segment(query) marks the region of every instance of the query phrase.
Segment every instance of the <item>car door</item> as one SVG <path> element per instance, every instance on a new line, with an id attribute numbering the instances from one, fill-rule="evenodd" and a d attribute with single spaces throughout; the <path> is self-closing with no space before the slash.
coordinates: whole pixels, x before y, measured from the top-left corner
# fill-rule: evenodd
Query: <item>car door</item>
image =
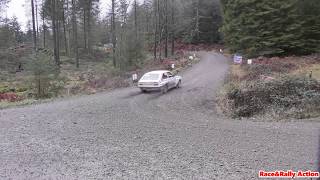
<path id="1" fill-rule="evenodd" d="M 175 87 L 175 83 L 176 85 L 175 81 L 175 77 L 169 72 L 167 74 L 168 78 L 168 82 L 169 88 L 171 88 Z"/>

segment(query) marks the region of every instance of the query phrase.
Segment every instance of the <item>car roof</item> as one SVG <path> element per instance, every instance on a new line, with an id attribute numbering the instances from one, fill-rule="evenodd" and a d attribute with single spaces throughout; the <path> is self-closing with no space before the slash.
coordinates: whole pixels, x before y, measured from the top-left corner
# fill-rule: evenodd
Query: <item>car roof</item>
<path id="1" fill-rule="evenodd" d="M 163 70 L 158 70 L 156 71 L 152 71 L 145 74 L 161 74 L 166 73 L 171 71 Z"/>

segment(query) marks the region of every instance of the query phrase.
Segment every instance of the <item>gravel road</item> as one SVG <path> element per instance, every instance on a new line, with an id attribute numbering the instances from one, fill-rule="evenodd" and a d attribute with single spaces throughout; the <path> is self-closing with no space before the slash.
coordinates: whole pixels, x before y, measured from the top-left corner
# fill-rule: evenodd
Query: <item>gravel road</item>
<path id="1" fill-rule="evenodd" d="M 214 110 L 214 99 L 215 93 L 228 69 L 227 59 L 221 55 L 214 53 L 202 53 L 202 61 L 182 74 L 184 79 L 182 88 L 173 90 L 164 95 L 160 93 L 152 93 L 142 94 L 137 88 L 127 88 L 89 96 L 76 97 L 59 100 L 49 103 L 19 108 L 0 110 L 0 179 L 258 179 L 258 170 L 318 170 L 320 123 L 308 121 L 272 122 L 262 121 L 256 122 L 249 120 L 233 120 L 217 115 Z"/>

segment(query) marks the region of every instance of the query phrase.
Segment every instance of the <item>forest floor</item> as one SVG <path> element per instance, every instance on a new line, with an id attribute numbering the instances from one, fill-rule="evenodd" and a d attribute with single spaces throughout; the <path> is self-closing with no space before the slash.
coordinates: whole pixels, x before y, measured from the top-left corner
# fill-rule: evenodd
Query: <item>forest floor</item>
<path id="1" fill-rule="evenodd" d="M 219 101 L 220 101 L 220 110 L 227 114 L 237 118 L 242 117 L 255 117 L 265 115 L 276 117 L 281 119 L 290 117 L 301 118 L 307 118 L 318 117 L 320 114 L 319 104 L 320 96 L 320 54 L 305 56 L 275 57 L 271 58 L 261 57 L 252 60 L 251 66 L 246 61 L 241 64 L 231 64 L 229 75 L 226 79 L 225 85 L 221 90 Z"/>

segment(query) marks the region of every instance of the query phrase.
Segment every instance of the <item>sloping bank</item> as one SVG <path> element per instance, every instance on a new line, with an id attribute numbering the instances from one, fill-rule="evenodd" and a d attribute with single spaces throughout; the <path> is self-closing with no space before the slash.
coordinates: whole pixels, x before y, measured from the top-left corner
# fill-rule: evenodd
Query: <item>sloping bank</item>
<path id="1" fill-rule="evenodd" d="M 263 115 L 270 115 L 279 118 L 310 118 L 320 116 L 320 55 L 311 55 L 313 56 L 277 58 L 258 58 L 253 60 L 253 64 L 249 65 L 245 64 L 237 65 L 231 65 L 231 71 L 220 93 L 218 102 L 221 110 L 226 114 L 235 118 L 260 116 Z"/>

